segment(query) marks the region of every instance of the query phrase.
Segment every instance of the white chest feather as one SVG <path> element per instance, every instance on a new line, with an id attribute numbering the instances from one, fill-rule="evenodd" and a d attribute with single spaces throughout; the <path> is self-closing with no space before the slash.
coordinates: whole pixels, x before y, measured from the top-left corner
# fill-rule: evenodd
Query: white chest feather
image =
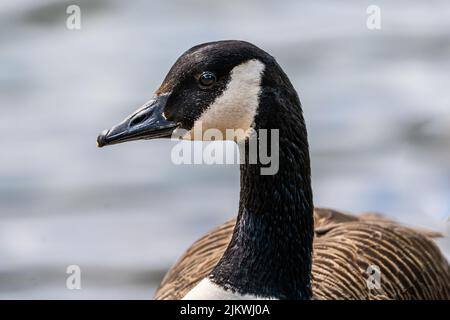
<path id="1" fill-rule="evenodd" d="M 260 297 L 253 295 L 240 295 L 239 293 L 233 292 L 230 290 L 226 290 L 210 281 L 209 279 L 205 278 L 200 282 L 190 291 L 183 298 L 183 300 L 269 300 L 272 298 L 264 297 Z"/>

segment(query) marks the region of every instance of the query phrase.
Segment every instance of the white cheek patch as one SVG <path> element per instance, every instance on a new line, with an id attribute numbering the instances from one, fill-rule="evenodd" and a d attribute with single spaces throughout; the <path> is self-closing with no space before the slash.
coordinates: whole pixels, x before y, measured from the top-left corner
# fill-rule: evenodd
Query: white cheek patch
<path id="1" fill-rule="evenodd" d="M 198 120 L 196 120 L 192 129 L 185 136 L 186 139 L 193 140 L 197 140 L 199 135 L 196 132 L 201 132 L 202 138 L 204 132 L 209 129 L 214 129 L 221 132 L 224 140 L 227 139 L 227 129 L 233 129 L 235 136 L 230 139 L 240 141 L 245 139 L 254 122 L 255 116 L 257 112 L 261 87 L 261 80 L 265 65 L 259 60 L 254 59 L 245 62 L 233 68 L 230 75 L 230 79 L 224 91 L 203 113 Z"/>

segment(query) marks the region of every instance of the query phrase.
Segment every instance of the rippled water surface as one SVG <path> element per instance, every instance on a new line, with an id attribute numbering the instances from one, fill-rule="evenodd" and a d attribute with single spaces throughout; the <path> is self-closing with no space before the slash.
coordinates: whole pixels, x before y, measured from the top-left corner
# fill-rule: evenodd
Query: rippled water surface
<path id="1" fill-rule="evenodd" d="M 137 142 L 99 150 L 94 143 L 99 131 L 115 123 L 150 98 L 174 60 L 186 49 L 198 43 L 220 39 L 246 39 L 264 48 L 276 57 L 299 91 L 308 125 L 313 165 L 313 184 L 316 204 L 355 212 L 377 211 L 405 223 L 449 232 L 450 198 L 450 1 L 377 1 L 382 11 L 382 30 L 372 32 L 366 28 L 366 7 L 373 2 L 351 0 L 344 3 L 328 0 L 310 2 L 290 1 L 160 1 L 77 1 L 82 11 L 82 30 L 69 32 L 65 26 L 67 2 L 20 0 L 0 5 L 0 298 L 150 298 L 165 271 L 191 242 L 214 226 L 236 214 L 239 191 L 238 166 L 176 166 L 169 160 L 173 141 Z M 82 268 L 82 290 L 67 290 L 65 268 L 73 263 Z M 449 257 L 450 244 L 447 238 L 438 242 Z"/>

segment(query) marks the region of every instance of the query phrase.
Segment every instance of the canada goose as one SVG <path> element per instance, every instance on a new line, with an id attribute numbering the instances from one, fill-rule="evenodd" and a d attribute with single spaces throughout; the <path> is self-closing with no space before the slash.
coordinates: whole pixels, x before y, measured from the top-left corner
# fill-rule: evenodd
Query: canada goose
<path id="1" fill-rule="evenodd" d="M 242 129 L 246 134 L 233 137 L 241 145 L 248 145 L 251 133 L 261 129 L 279 129 L 279 171 L 272 175 L 261 175 L 261 160 L 254 164 L 247 159 L 241 165 L 241 187 L 238 217 L 218 227 L 193 244 L 165 276 L 156 294 L 156 299 L 404 299 L 450 299 L 450 266 L 431 238 L 438 234 L 406 227 L 373 214 L 359 216 L 313 207 L 307 134 L 299 98 L 288 78 L 272 56 L 250 43 L 239 41 L 219 41 L 198 45 L 188 50 L 173 65 L 153 99 L 116 126 L 100 134 L 97 140 L 99 147 L 133 140 L 169 137 L 178 130 L 187 130 L 186 138 L 193 138 L 188 134 L 201 125 L 202 130 L 216 128 L 223 132 L 226 128 Z M 381 277 L 379 283 L 371 282 L 371 273 L 377 271 Z"/>

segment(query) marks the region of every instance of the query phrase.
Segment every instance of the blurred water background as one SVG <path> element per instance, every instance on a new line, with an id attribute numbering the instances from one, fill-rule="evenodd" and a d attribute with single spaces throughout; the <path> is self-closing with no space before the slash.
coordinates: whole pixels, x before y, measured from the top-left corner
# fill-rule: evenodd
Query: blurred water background
<path id="1" fill-rule="evenodd" d="M 174 142 L 165 141 L 136 142 L 98 150 L 95 142 L 98 132 L 116 123 L 151 97 L 175 59 L 185 50 L 198 43 L 221 39 L 242 39 L 255 43 L 275 56 L 288 74 L 299 92 L 308 125 L 313 165 L 313 183 L 316 205 L 358 212 L 377 211 L 404 223 L 449 232 L 450 192 L 450 2 L 445 0 L 347 1 L 221 1 L 46 1 L 20 0 L 0 3 L 0 298 L 113 298 L 149 299 L 166 270 L 193 241 L 237 212 L 239 189 L 238 166 L 175 166 L 169 159 Z M 66 290 L 66 266 L 78 264 L 82 271 L 82 290 Z M 81 8 L 81 30 L 71 31 L 66 28 L 66 6 L 77 3 Z M 367 30 L 366 9 L 371 3 L 381 7 L 381 31 Z M 450 255 L 449 239 L 440 239 L 439 245 Z"/>

